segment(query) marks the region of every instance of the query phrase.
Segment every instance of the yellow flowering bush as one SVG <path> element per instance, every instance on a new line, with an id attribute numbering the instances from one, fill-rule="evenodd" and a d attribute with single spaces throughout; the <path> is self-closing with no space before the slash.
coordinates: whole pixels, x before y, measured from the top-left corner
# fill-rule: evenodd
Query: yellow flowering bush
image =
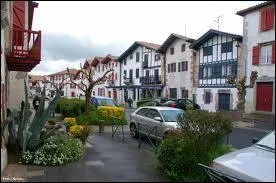
<path id="1" fill-rule="evenodd" d="M 125 111 L 123 107 L 105 106 L 99 106 L 97 110 L 97 112 L 99 116 L 99 118 L 104 120 L 105 122 L 109 124 L 110 122 L 112 123 L 114 121 L 121 124 L 127 124 L 127 122 L 125 118 Z"/>
<path id="2" fill-rule="evenodd" d="M 77 125 L 76 120 L 77 119 L 70 117 L 66 117 L 68 118 L 64 118 L 65 124 L 70 127 L 71 126 Z"/>
<path id="3" fill-rule="evenodd" d="M 75 126 L 71 126 L 70 129 L 70 134 L 74 137 L 80 137 L 82 133 L 83 127 L 84 126 L 78 125 L 73 125 Z"/>

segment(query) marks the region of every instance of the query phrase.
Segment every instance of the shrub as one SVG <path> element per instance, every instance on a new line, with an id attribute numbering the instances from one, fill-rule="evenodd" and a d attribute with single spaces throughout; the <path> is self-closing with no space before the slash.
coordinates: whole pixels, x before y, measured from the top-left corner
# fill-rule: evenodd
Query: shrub
<path id="1" fill-rule="evenodd" d="M 64 118 L 64 119 L 66 126 L 70 126 L 69 127 L 73 126 L 77 124 L 76 121 L 76 119 L 75 118 L 67 117 L 68 118 Z"/>
<path id="2" fill-rule="evenodd" d="M 73 125 L 75 126 L 71 126 L 70 129 L 70 134 L 74 137 L 76 138 L 81 136 L 82 131 L 83 127 L 84 126 L 78 125 Z"/>
<path id="3" fill-rule="evenodd" d="M 82 133 L 81 133 L 80 137 L 79 137 L 82 142 L 85 143 L 87 139 L 91 132 L 91 131 L 87 125 L 84 125 L 82 129 Z"/>
<path id="4" fill-rule="evenodd" d="M 124 108 L 120 107 L 106 106 L 99 106 L 97 110 L 98 116 L 99 116 L 99 120 L 103 120 L 104 122 L 104 124 L 114 124 L 112 123 L 119 124 L 127 124 L 127 121 L 123 120 L 125 119 L 125 112 Z"/>
<path id="5" fill-rule="evenodd" d="M 48 165 L 60 165 L 68 163 L 79 159 L 84 155 L 85 149 L 83 145 L 79 139 L 75 139 L 70 137 L 66 135 L 57 135 L 49 137 L 41 146 L 39 146 L 34 152 L 30 151 L 27 151 L 23 152 L 22 157 L 22 162 L 26 164 Z"/>
<path id="6" fill-rule="evenodd" d="M 82 114 L 78 116 L 77 120 L 77 124 L 80 125 L 86 125 L 84 124 L 93 125 L 97 125 L 99 120 L 99 119 L 98 115 L 96 111 L 92 112 L 91 112 L 88 114 L 82 113 Z"/>
<path id="7" fill-rule="evenodd" d="M 137 106 L 138 108 L 143 104 L 147 102 L 148 102 L 152 101 L 148 99 L 142 99 L 137 101 Z"/>
<path id="8" fill-rule="evenodd" d="M 60 100 L 56 109 L 56 112 L 62 113 L 63 117 L 69 117 L 71 116 L 76 117 L 85 111 L 85 102 L 86 101 L 75 98 L 70 99 L 64 98 L 61 99 L 63 100 Z M 92 104 L 91 106 L 91 111 L 92 109 Z"/>
<path id="9" fill-rule="evenodd" d="M 205 181 L 209 179 L 202 168 L 198 166 L 198 163 L 209 165 L 213 159 L 231 151 L 231 147 L 222 145 L 218 143 L 222 140 L 225 135 L 231 132 L 232 128 L 231 120 L 225 118 L 219 113 L 210 113 L 198 110 L 191 110 L 193 111 L 188 111 L 184 114 L 185 116 L 180 123 L 181 127 L 181 130 L 172 132 L 166 139 L 162 141 L 157 151 L 157 158 L 159 161 L 161 170 L 165 172 L 172 180 L 183 181 Z"/>
<path id="10" fill-rule="evenodd" d="M 139 107 L 148 106 L 154 106 L 153 103 L 153 101 L 149 101 L 141 104 L 140 105 Z"/>

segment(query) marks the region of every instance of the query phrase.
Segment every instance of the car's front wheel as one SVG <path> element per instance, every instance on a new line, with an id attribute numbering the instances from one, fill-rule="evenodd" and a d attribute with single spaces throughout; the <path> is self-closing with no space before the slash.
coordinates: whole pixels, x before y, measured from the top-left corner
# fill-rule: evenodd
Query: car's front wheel
<path id="1" fill-rule="evenodd" d="M 137 138 L 138 136 L 137 128 L 136 128 L 135 124 L 131 124 L 130 127 L 130 134 L 132 138 Z"/>

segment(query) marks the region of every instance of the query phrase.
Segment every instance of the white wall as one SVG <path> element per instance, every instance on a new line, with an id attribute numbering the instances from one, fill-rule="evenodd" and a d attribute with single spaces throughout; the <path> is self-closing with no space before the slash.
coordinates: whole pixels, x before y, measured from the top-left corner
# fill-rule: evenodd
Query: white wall
<path id="1" fill-rule="evenodd" d="M 258 71 L 258 78 L 257 83 L 258 81 L 265 82 L 273 82 L 273 104 L 272 113 L 275 113 L 275 64 L 261 65 L 261 64 L 257 66 L 252 64 L 252 50 L 253 46 L 257 46 L 259 43 L 263 43 L 273 41 L 275 41 L 275 13 L 274 16 L 274 26 L 271 30 L 265 31 L 260 31 L 260 12 L 259 10 L 248 13 L 244 16 L 243 23 L 243 34 L 244 56 L 246 64 L 246 69 L 245 67 L 247 79 L 246 83 L 249 84 L 251 71 Z M 245 109 L 246 113 L 256 112 L 256 83 L 254 88 L 249 88 L 247 89 Z M 275 10 L 275 4 L 274 7 Z"/>
<path id="2" fill-rule="evenodd" d="M 168 73 L 169 72 L 166 73 L 167 77 L 167 85 L 168 94 L 170 93 L 169 88 L 177 88 L 177 98 L 182 98 L 181 94 L 181 90 L 183 89 L 188 90 L 189 94 L 188 95 L 190 99 L 192 99 L 193 89 L 193 82 L 191 78 L 191 70 L 192 62 L 193 50 L 189 49 L 189 47 L 191 43 L 185 41 L 181 39 L 177 39 L 169 46 L 166 52 L 166 71 L 168 71 L 168 64 L 175 63 L 176 63 L 176 72 Z M 184 61 L 188 61 L 188 71 L 184 71 L 178 72 L 178 63 L 180 63 Z M 185 51 L 183 52 L 181 51 L 182 45 L 182 44 L 186 44 Z M 174 47 L 174 53 L 172 56 L 170 53 L 170 48 Z"/>

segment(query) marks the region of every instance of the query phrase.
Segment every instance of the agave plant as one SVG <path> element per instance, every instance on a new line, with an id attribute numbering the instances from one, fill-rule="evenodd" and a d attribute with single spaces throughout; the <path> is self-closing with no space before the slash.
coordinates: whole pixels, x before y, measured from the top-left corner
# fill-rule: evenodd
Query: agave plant
<path id="1" fill-rule="evenodd" d="M 41 142 L 53 134 L 53 132 L 60 126 L 58 126 L 47 133 L 42 133 L 42 130 L 45 124 L 49 119 L 51 115 L 54 111 L 57 104 L 61 96 L 59 90 L 57 90 L 56 95 L 52 101 L 51 101 L 48 106 L 45 110 L 45 85 L 43 90 L 40 104 L 38 109 L 34 116 L 33 120 L 31 122 L 30 119 L 32 113 L 30 110 L 30 105 L 28 101 L 28 97 L 27 86 L 26 82 L 24 79 L 25 95 L 25 101 L 26 102 L 22 101 L 21 106 L 21 110 L 17 109 L 19 108 L 8 109 L 8 117 L 4 122 L 3 127 L 1 130 L 1 135 L 3 136 L 5 128 L 8 127 L 9 133 L 13 143 L 17 144 L 24 152 L 27 149 L 32 150 L 36 148 Z"/>

